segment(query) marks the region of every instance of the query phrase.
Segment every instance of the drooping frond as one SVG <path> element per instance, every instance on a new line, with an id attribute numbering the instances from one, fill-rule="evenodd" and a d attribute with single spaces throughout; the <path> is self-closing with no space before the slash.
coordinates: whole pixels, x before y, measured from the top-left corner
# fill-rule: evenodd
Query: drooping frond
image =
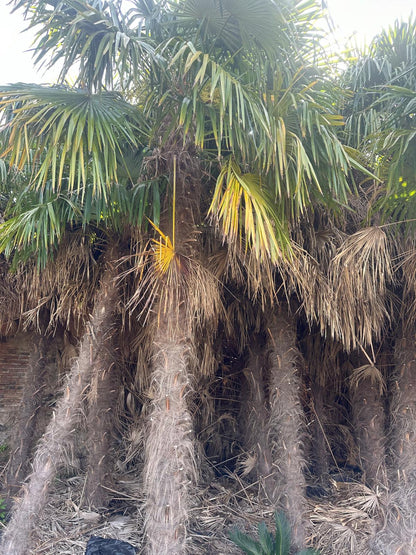
<path id="1" fill-rule="evenodd" d="M 261 177 L 250 173 L 244 174 L 234 160 L 230 159 L 220 172 L 209 211 L 210 216 L 220 230 L 223 241 L 241 248 L 243 245 L 254 252 L 258 259 L 270 258 L 274 262 L 280 260 L 289 247 L 288 233 L 280 219 L 266 187 L 262 187 Z"/>
<path id="2" fill-rule="evenodd" d="M 379 391 L 380 396 L 386 393 L 386 386 L 384 378 L 382 372 L 373 364 L 367 364 L 353 370 L 350 376 L 350 385 L 355 389 L 359 388 L 361 381 L 365 380 L 369 380 L 371 384 L 377 387 Z"/>
<path id="3" fill-rule="evenodd" d="M 400 281 L 403 285 L 401 309 L 401 314 L 404 330 L 412 330 L 416 319 L 416 251 L 413 237 L 409 236 L 405 240 L 401 242 L 400 247 L 401 252 L 399 253 L 397 266 L 395 267 L 396 272 L 400 277 Z"/>
<path id="4" fill-rule="evenodd" d="M 5 87 L 0 90 L 0 109 L 7 115 L 6 131 L 8 135 L 8 145 L 2 156 L 8 156 L 10 164 L 20 169 L 30 163 L 33 171 L 29 181 L 33 187 L 44 188 L 49 181 L 53 191 L 58 191 L 63 187 L 70 191 L 76 190 L 81 196 L 87 183 L 91 183 L 95 194 L 106 198 L 108 189 L 118 178 L 118 166 L 126 146 L 137 146 L 138 128 L 143 129 L 139 110 L 126 103 L 118 93 L 102 93 L 93 95 L 81 90 L 73 90 L 57 87 L 48 88 L 39 86 L 20 86 L 19 88 Z"/>
<path id="5" fill-rule="evenodd" d="M 35 256 L 39 267 L 44 268 L 64 235 L 66 226 L 79 219 L 81 212 L 76 200 L 66 196 L 45 191 L 43 198 L 38 199 L 26 192 L 26 204 L 16 211 L 16 215 L 8 219 L 0 225 L 0 252 L 4 252 L 7 257 L 12 256 L 14 268 L 21 261 L 27 261 L 30 257 Z"/>
<path id="6" fill-rule="evenodd" d="M 199 259 L 191 258 L 176 251 L 170 238 L 150 221 L 159 236 L 149 241 L 137 256 L 136 265 L 123 275 L 134 274 L 136 282 L 135 288 L 128 304 L 129 310 L 137 312 L 139 318 L 147 320 L 152 310 L 157 307 L 159 318 L 163 317 L 169 310 L 171 314 L 181 315 L 181 321 L 172 319 L 173 326 L 185 326 L 190 325 L 197 329 L 203 326 L 211 326 L 215 329 L 217 321 L 224 311 L 220 290 L 220 282 L 213 274 Z"/>
<path id="7" fill-rule="evenodd" d="M 347 350 L 359 346 L 371 345 L 373 341 L 378 339 L 383 328 L 390 315 L 388 309 L 388 291 L 387 286 L 394 281 L 391 251 L 392 247 L 384 230 L 379 227 L 370 227 L 361 230 L 348 237 L 330 264 L 329 273 L 331 288 L 334 294 L 333 301 L 335 309 L 333 317 L 329 319 L 328 325 L 333 335 L 343 343 Z"/>

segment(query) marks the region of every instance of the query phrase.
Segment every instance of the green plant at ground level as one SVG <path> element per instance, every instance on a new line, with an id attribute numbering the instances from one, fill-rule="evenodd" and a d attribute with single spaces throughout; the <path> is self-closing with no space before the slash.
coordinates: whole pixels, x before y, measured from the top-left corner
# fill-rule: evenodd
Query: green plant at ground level
<path id="1" fill-rule="evenodd" d="M 258 526 L 258 541 L 252 538 L 238 529 L 234 529 L 229 535 L 230 539 L 248 555 L 290 555 L 291 532 L 289 523 L 285 515 L 276 511 L 275 516 L 275 536 L 269 531 L 265 522 L 261 522 Z M 318 551 L 309 548 L 298 551 L 296 555 L 319 555 Z"/>
<path id="2" fill-rule="evenodd" d="M 5 499 L 1 498 L 0 499 L 0 523 L 5 523 L 7 516 L 7 512 L 6 503 Z"/>

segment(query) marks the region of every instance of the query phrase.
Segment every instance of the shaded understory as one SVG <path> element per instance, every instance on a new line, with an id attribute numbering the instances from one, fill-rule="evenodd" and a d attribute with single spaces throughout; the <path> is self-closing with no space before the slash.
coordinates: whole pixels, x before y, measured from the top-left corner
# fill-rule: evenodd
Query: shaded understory
<path id="1" fill-rule="evenodd" d="M 400 381 L 413 358 L 403 338 L 399 344 L 402 353 L 393 380 L 386 380 L 386 389 L 374 388 L 365 372 L 358 386 L 351 381 L 351 374 L 361 359 L 357 353 L 347 354 L 302 326 L 294 332 L 292 320 L 283 314 L 273 319 L 264 334 L 254 336 L 258 345 L 239 354 L 232 343 L 224 341 L 222 361 L 214 375 L 199 382 L 185 398 L 194 422 L 194 437 L 190 436 L 197 459 L 199 474 L 197 482 L 188 486 L 188 523 L 184 553 L 239 553 L 228 539 L 229 530 L 235 526 L 255 535 L 257 523 L 264 520 L 272 525 L 274 508 L 286 510 L 296 532 L 297 518 L 302 518 L 308 545 L 318 547 L 323 555 L 381 553 L 392 553 L 401 546 L 403 553 L 412 553 L 413 532 L 400 523 L 400 515 L 409 520 L 413 509 L 403 502 L 404 480 L 392 474 L 378 479 L 373 457 L 368 461 L 370 445 L 383 446 L 387 453 L 376 468 L 389 468 L 404 450 L 396 449 L 390 437 L 397 424 L 396 412 L 407 421 L 403 406 L 409 407 L 411 391 L 406 389 L 406 398 L 397 395 Z M 88 421 L 78 421 L 75 434 L 63 457 L 65 461 L 51 485 L 47 506 L 34 530 L 32 553 L 50 555 L 58 553 L 83 554 L 89 536 L 98 535 L 130 541 L 142 553 L 146 552 L 144 533 L 149 501 L 146 495 L 145 446 L 155 398 L 136 378 L 137 362 L 124 360 L 122 365 L 124 374 L 105 419 L 111 434 L 110 449 L 111 479 L 102 484 L 106 505 L 98 508 L 88 504 L 85 493 L 91 454 L 88 450 Z M 323 362 L 312 355 L 317 352 L 326 354 L 333 373 L 326 373 L 326 387 L 311 387 L 313 366 Z M 413 474 L 408 470 L 413 464 L 406 454 L 402 462 L 408 490 L 412 491 Z M 390 373 L 394 357 L 388 353 L 378 366 L 382 378 Z M 358 429 L 356 400 L 360 406 L 362 427 L 370 426 L 370 434 Z M 406 438 L 396 432 L 395 439 L 405 446 Z M 176 381 L 180 400 L 184 385 Z M 367 415 L 375 399 L 375 415 Z M 88 408 L 89 399 L 87 391 L 83 403 Z M 319 349 L 311 348 L 311 340 L 317 342 Z M 380 432 L 378 423 L 382 417 L 384 423 Z M 290 436 L 295 436 L 296 443 L 290 444 Z M 288 468 L 296 463 L 296 473 Z M 370 393 L 366 398 L 366 379 Z"/>

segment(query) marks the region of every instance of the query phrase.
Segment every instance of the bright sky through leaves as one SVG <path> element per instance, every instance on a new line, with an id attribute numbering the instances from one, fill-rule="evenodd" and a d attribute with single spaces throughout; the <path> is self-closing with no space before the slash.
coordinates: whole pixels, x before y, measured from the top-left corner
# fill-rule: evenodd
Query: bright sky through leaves
<path id="1" fill-rule="evenodd" d="M 327 5 L 333 21 L 338 44 L 340 48 L 344 45 L 344 39 L 354 35 L 356 42 L 360 45 L 367 41 L 383 27 L 387 27 L 399 18 L 407 19 L 416 6 L 414 0 L 347 0 L 323 0 Z M 0 85 L 21 81 L 26 82 L 47 82 L 53 80 L 57 74 L 50 73 L 36 72 L 33 66 L 30 51 L 32 36 L 28 33 L 22 33 L 26 25 L 20 12 L 12 15 L 6 0 L 0 0 Z"/>

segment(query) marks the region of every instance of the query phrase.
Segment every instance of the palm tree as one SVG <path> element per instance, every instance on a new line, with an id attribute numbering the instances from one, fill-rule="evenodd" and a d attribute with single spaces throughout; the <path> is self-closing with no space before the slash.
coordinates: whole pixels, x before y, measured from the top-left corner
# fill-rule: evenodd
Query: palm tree
<path id="1" fill-rule="evenodd" d="M 21 168 L 30 163 L 27 191 L 39 199 L 27 210 L 19 202 L 14 215 L 2 228 L 1 244 L 16 256 L 28 257 L 37 248 L 41 269 L 61 245 L 68 226 L 107 228 L 116 236 L 156 232 L 146 249 L 142 247 L 135 271 L 140 278 L 130 304 L 151 329 L 151 412 L 149 417 L 144 475 L 149 553 L 184 553 L 187 549 L 186 523 L 192 482 L 197 480 L 197 466 L 188 398 L 198 374 L 197 345 L 198 331 L 205 325 L 215 330 L 222 308 L 220 283 L 208 269 L 203 243 L 215 231 L 227 248 L 229 260 L 237 261 L 256 292 L 255 278 L 265 264 L 279 265 L 283 277 L 299 266 L 295 248 L 290 246 L 289 227 L 307 207 L 319 202 L 330 208 L 347 199 L 349 167 L 356 164 L 335 136 L 341 120 L 334 108 L 329 78 L 315 65 L 309 41 L 319 12 L 314 3 L 287 2 L 279 6 L 270 1 L 181 1 L 170 3 L 137 0 L 126 14 L 119 3 L 78 0 L 30 2 L 15 0 L 15 8 L 23 8 L 38 33 L 35 57 L 38 63 L 62 63 L 61 84 L 53 88 L 22 86 L 3 89 L 1 107 L 8 120 L 5 130 L 9 142 L 5 152 L 11 164 Z M 292 512 L 289 485 L 299 481 L 296 500 L 303 496 L 300 465 L 295 462 L 300 454 L 297 423 L 287 429 L 279 399 L 273 397 L 270 425 L 278 443 L 286 444 L 292 462 L 282 473 L 287 509 Z M 288 325 L 282 314 L 272 317 L 271 354 L 294 352 L 294 333 L 285 333 Z M 274 375 L 271 384 L 283 379 L 287 398 L 298 414 L 298 389 L 293 361 L 289 360 L 287 378 Z M 28 485 L 28 499 L 13 519 L 4 544 L 13 552 L 14 523 L 25 520 L 36 481 L 34 474 Z M 74 89 L 62 85 L 72 67 L 78 68 Z M 39 451 L 34 464 L 46 462 Z M 101 281 L 111 287 L 107 272 Z M 300 522 L 294 513 L 288 519 Z M 41 445 L 45 448 L 48 431 Z M 295 540 L 302 543 L 301 532 Z M 232 276 L 232 267 L 224 273 Z M 144 215 L 149 208 L 147 225 Z"/>
<path id="2" fill-rule="evenodd" d="M 378 308 L 393 321 L 395 332 L 395 370 L 389 375 L 391 397 L 390 402 L 391 438 L 391 483 L 399 504 L 392 511 L 400 510 L 407 521 L 413 521 L 412 478 L 414 471 L 411 431 L 414 426 L 414 405 L 412 368 L 414 335 L 413 298 L 412 293 L 414 286 L 412 282 L 414 253 L 412 235 L 414 215 L 415 168 L 414 161 L 415 144 L 414 113 L 415 87 L 416 31 L 415 21 L 411 18 L 408 22 L 397 22 L 389 29 L 379 34 L 372 42 L 366 54 L 359 57 L 347 73 L 347 81 L 353 93 L 352 102 L 347 106 L 348 114 L 347 130 L 352 144 L 359 147 L 379 178 L 382 185 L 374 187 L 369 216 L 379 223 L 378 232 L 380 239 L 385 233 L 385 248 L 390 252 L 380 267 L 386 267 L 391 280 L 391 259 L 394 255 L 398 261 L 394 277 L 397 281 L 394 290 L 401 302 L 400 310 L 396 314 L 389 304 Z M 414 539 L 412 535 L 394 525 L 394 519 L 390 519 L 385 541 L 397 547 L 413 545 Z M 378 399 L 374 388 L 383 382 L 372 360 L 366 371 L 368 377 L 373 376 L 373 393 L 367 387 L 366 398 Z M 373 409 L 373 424 L 378 419 L 381 413 L 379 399 Z M 382 438 L 374 438 L 368 452 L 377 452 Z"/>

